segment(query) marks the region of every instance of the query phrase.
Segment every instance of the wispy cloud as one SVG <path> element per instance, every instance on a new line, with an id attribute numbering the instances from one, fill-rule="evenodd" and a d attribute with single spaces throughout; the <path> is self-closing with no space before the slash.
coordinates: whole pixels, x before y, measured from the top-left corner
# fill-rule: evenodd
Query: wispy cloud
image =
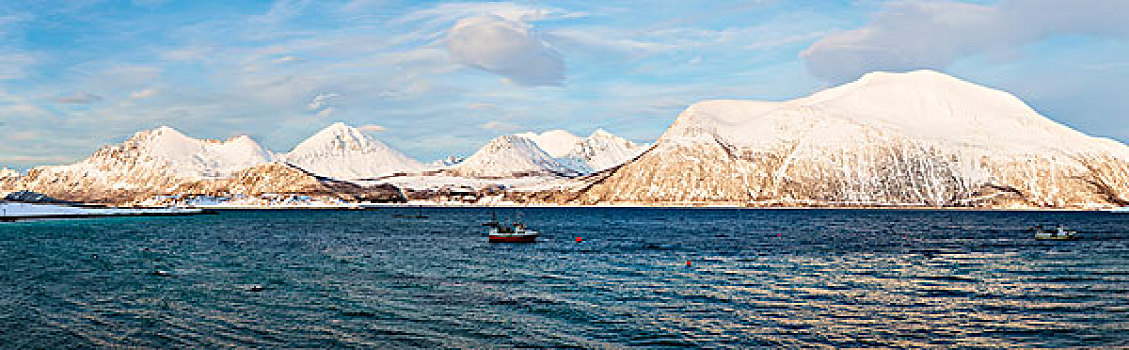
<path id="1" fill-rule="evenodd" d="M 58 98 L 57 102 L 65 104 L 88 104 L 100 101 L 102 100 L 102 97 L 86 92 L 79 92 L 74 94 Z"/>
<path id="2" fill-rule="evenodd" d="M 363 131 L 370 132 L 383 132 L 387 129 L 383 126 L 370 124 L 368 125 L 363 125 L 357 128 Z"/>
<path id="3" fill-rule="evenodd" d="M 307 104 L 307 108 L 311 110 L 318 110 L 327 105 L 331 100 L 340 96 L 339 94 L 333 93 L 321 93 L 317 95 Z"/>
<path id="4" fill-rule="evenodd" d="M 509 122 L 501 121 L 488 121 L 490 122 L 483 123 L 478 126 L 481 128 L 487 130 L 502 132 L 511 132 L 516 131 L 522 129 L 522 127 L 518 125 Z"/>
<path id="5" fill-rule="evenodd" d="M 137 90 L 130 93 L 129 98 L 133 100 L 145 99 L 153 96 L 157 94 L 160 90 L 157 88 L 146 88 L 148 89 Z"/>
<path id="6" fill-rule="evenodd" d="M 319 119 L 323 119 L 326 118 L 335 112 L 335 109 L 332 107 L 328 107 L 319 111 L 315 114 L 315 118 Z"/>
<path id="7" fill-rule="evenodd" d="M 1071 34 L 1103 36 L 1129 37 L 1125 14 L 1129 12 L 1129 1 L 1091 0 L 1059 1 L 1055 0 L 1006 0 L 994 5 L 983 5 L 944 1 L 937 2 L 909 1 L 891 3 L 875 16 L 873 20 L 861 28 L 831 33 L 800 54 L 813 74 L 834 83 L 852 80 L 865 73 L 876 70 L 902 71 L 922 68 L 943 69 L 959 58 L 1015 48 L 1040 41 L 1055 35 Z"/>

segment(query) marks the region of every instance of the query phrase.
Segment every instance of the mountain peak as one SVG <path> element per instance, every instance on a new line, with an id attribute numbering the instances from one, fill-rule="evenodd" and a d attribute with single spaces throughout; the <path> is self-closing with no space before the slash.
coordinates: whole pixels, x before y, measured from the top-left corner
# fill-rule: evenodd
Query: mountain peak
<path id="1" fill-rule="evenodd" d="M 821 91 L 807 97 L 781 102 L 749 101 L 709 101 L 698 103 L 686 109 L 664 136 L 678 138 L 707 135 L 716 135 L 740 145 L 771 144 L 796 138 L 793 132 L 821 132 L 828 138 L 845 142 L 857 136 L 845 130 L 861 127 L 865 130 L 886 133 L 896 133 L 918 140 L 942 140 L 971 146 L 1010 149 L 1035 149 L 1065 142 L 1080 142 L 1081 134 L 1040 115 L 1022 101 L 1008 92 L 983 86 L 931 70 L 920 70 L 901 73 L 879 72 L 870 73 L 856 81 Z"/>
<path id="2" fill-rule="evenodd" d="M 545 175 L 567 173 L 571 171 L 556 161 L 552 156 L 545 151 L 532 139 L 527 136 L 517 135 L 504 135 L 493 139 L 475 153 L 456 166 L 450 169 L 453 173 L 463 176 L 486 177 L 504 177 L 534 175 Z"/>
<path id="3" fill-rule="evenodd" d="M 563 157 L 578 143 L 583 139 L 565 130 L 556 129 L 543 132 L 539 134 L 531 132 L 516 134 L 516 136 L 527 138 L 531 140 L 535 143 L 543 150 L 550 155 L 554 157 Z"/>
<path id="4" fill-rule="evenodd" d="M 350 126 L 344 123 L 345 122 L 335 122 L 323 129 L 323 131 L 328 131 L 339 132 L 346 131 L 344 132 L 355 130 L 356 128 Z"/>
<path id="5" fill-rule="evenodd" d="M 876 71 L 868 72 L 858 79 L 859 81 L 868 80 L 895 79 L 938 79 L 936 78 L 964 81 L 955 77 L 935 70 L 927 69 L 920 69 L 918 70 L 914 70 L 902 72 L 882 71 Z"/>
<path id="6" fill-rule="evenodd" d="M 645 149 L 630 141 L 601 129 L 596 129 L 591 135 L 577 143 L 564 158 L 563 163 L 583 173 L 595 172 L 619 165 L 636 156 Z"/>
<path id="7" fill-rule="evenodd" d="M 397 172 L 405 172 L 421 170 L 423 165 L 388 146 L 374 137 L 364 133 L 358 129 L 341 122 L 336 122 L 322 129 L 309 138 L 300 143 L 283 157 L 286 161 L 319 175 L 343 179 L 361 179 L 377 177 Z"/>
<path id="8" fill-rule="evenodd" d="M 601 128 L 599 128 L 593 132 L 588 138 L 608 138 L 619 137 Z"/>

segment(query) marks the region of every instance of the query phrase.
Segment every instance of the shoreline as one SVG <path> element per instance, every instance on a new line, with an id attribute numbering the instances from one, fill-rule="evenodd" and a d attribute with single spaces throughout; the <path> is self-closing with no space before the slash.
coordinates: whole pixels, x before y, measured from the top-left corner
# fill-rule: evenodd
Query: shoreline
<path id="1" fill-rule="evenodd" d="M 495 208 L 501 209 L 548 208 L 613 208 L 636 209 L 680 209 L 713 210 L 718 209 L 731 210 L 860 210 L 923 211 L 966 211 L 989 212 L 1098 212 L 1117 213 L 1116 209 L 1112 208 L 987 208 L 953 207 L 897 206 L 753 206 L 727 205 L 656 205 L 608 204 L 586 205 L 538 204 L 494 204 L 490 205 L 476 204 L 448 204 L 432 203 L 361 203 L 350 205 L 317 205 L 305 206 L 297 205 L 283 206 L 221 205 L 187 206 L 191 208 L 228 211 L 247 210 L 344 210 L 358 211 L 403 208 L 480 208 L 484 209 Z"/>
<path id="2" fill-rule="evenodd" d="M 178 207 L 158 208 L 101 207 L 85 207 L 69 205 L 41 204 L 10 202 L 8 203 L 0 203 L 0 221 L 9 222 L 43 219 L 73 219 L 107 217 L 180 216 L 201 215 L 215 213 L 207 209 Z"/>

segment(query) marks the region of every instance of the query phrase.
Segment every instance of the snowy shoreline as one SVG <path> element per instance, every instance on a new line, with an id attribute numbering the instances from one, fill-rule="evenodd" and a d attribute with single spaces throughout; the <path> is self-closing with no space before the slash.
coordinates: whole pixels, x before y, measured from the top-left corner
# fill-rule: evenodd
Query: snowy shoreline
<path id="1" fill-rule="evenodd" d="M 0 221 L 10 221 L 34 219 L 56 219 L 125 216 L 177 216 L 206 214 L 207 210 L 196 208 L 180 208 L 176 207 L 164 208 L 97 208 L 50 204 L 15 203 L 0 203 Z"/>
<path id="2" fill-rule="evenodd" d="M 909 210 L 932 211 L 983 211 L 1006 212 L 1116 212 L 1108 208 L 991 208 L 953 207 L 903 206 L 753 206 L 731 205 L 664 205 L 618 204 L 575 205 L 563 204 L 520 204 L 516 203 L 496 204 L 450 203 L 422 202 L 410 202 L 408 203 L 362 203 L 335 205 L 290 205 L 268 206 L 244 205 L 213 205 L 193 206 L 193 208 L 212 210 L 373 210 L 385 208 L 484 208 L 512 209 L 533 208 L 620 208 L 643 209 L 695 209 L 708 210 L 712 209 L 773 210 Z"/>

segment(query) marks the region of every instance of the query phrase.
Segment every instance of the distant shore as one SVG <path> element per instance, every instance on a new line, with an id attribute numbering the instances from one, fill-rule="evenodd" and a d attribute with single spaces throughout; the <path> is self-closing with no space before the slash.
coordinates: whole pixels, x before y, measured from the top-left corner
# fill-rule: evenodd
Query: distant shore
<path id="1" fill-rule="evenodd" d="M 180 216 L 208 214 L 209 210 L 198 208 L 171 207 L 165 208 L 126 208 L 104 207 L 85 207 L 68 205 L 24 203 L 10 202 L 8 203 L 0 203 L 0 221 L 13 221 L 43 219 L 66 219 L 104 217 L 133 216 Z"/>
<path id="2" fill-rule="evenodd" d="M 643 204 L 558 204 L 536 203 L 525 204 L 519 203 L 489 204 L 421 202 L 411 202 L 407 203 L 354 203 L 334 205 L 287 205 L 271 206 L 249 205 L 205 205 L 188 207 L 211 210 L 372 210 L 386 208 L 496 208 L 510 209 L 531 208 L 626 208 L 649 209 L 739 209 L 762 210 L 926 210 L 949 211 L 1058 212 L 1110 212 L 1118 209 L 1112 208 L 1000 208 L 978 207 L 941 207 L 919 206 L 758 206 L 711 204 L 679 205 Z"/>

